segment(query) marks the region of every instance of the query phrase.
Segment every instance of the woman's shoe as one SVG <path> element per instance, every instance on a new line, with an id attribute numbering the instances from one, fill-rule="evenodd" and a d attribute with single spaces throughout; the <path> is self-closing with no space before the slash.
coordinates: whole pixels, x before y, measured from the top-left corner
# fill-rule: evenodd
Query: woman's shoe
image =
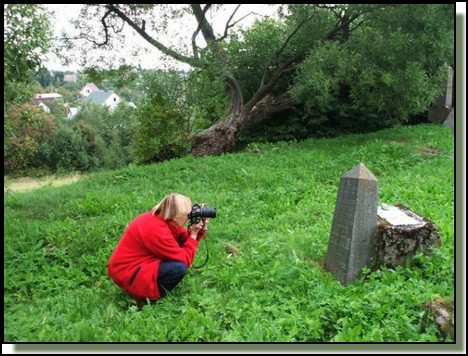
<path id="1" fill-rule="evenodd" d="M 146 303 L 146 298 L 134 297 L 136 304 L 137 307 L 140 311 Z"/>

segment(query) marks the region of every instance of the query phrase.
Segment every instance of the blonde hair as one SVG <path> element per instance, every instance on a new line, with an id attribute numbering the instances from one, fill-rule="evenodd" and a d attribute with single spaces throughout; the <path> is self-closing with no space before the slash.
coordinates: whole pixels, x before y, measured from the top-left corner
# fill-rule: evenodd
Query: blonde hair
<path id="1" fill-rule="evenodd" d="M 168 195 L 152 209 L 153 215 L 159 214 L 164 220 L 170 220 L 184 215 L 188 215 L 191 211 L 192 207 L 191 199 L 183 195 L 176 193 L 172 193 Z"/>

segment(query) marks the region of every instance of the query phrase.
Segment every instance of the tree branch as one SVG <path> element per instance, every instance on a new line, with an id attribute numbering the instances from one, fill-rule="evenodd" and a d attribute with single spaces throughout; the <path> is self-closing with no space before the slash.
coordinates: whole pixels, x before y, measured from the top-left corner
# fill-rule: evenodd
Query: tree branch
<path id="1" fill-rule="evenodd" d="M 226 38 L 228 33 L 229 28 L 233 27 L 236 24 L 240 21 L 247 16 L 247 15 L 230 25 L 230 22 L 239 8 L 240 7 L 240 3 L 235 9 L 231 15 L 226 23 L 226 24 L 223 36 L 222 37 L 218 39 L 220 41 Z"/>
<path id="2" fill-rule="evenodd" d="M 262 83 L 257 91 L 245 105 L 245 109 L 248 113 L 255 105 L 258 102 L 264 97 L 278 80 L 285 74 L 289 72 L 294 69 L 296 65 L 294 63 L 302 56 L 298 54 L 291 57 L 285 62 L 280 66 L 279 66 L 273 74 L 271 79 L 269 80 L 267 84 L 263 84 L 263 79 Z"/>
<path id="3" fill-rule="evenodd" d="M 276 52 L 275 56 L 278 58 L 279 56 L 285 48 L 286 46 L 294 35 L 298 32 L 301 27 L 312 18 L 312 16 L 307 14 L 304 18 L 291 33 L 286 39 L 282 47 Z"/>
<path id="4" fill-rule="evenodd" d="M 103 28 L 105 32 L 105 38 L 104 42 L 100 43 L 97 42 L 93 40 L 90 41 L 96 46 L 99 47 L 107 45 L 109 42 L 110 36 L 108 31 L 108 27 L 106 22 L 106 18 L 111 14 L 111 10 L 107 11 L 101 19 L 101 21 Z"/>
<path id="5" fill-rule="evenodd" d="M 267 71 L 271 60 L 269 60 L 260 83 L 260 87 L 259 88 L 246 105 L 249 109 L 255 105 L 272 87 L 277 80 L 283 75 L 288 72 L 292 70 L 294 67 L 293 63 L 298 60 L 301 56 L 297 55 L 290 58 L 277 69 L 267 84 L 264 83 Z M 280 55 L 284 50 L 290 41 L 301 28 L 304 24 L 312 19 L 312 16 L 307 13 L 304 18 L 300 21 L 296 27 L 289 35 L 286 39 L 281 47 L 275 54 L 275 58 L 278 59 Z"/>
<path id="6" fill-rule="evenodd" d="M 194 67 L 200 67 L 201 63 L 195 58 L 185 56 L 165 46 L 161 43 L 152 37 L 132 20 L 115 5 L 113 4 L 107 4 L 106 6 L 109 10 L 115 14 L 125 22 L 131 26 L 138 34 L 152 45 L 158 49 L 165 54 L 181 62 L 186 63 Z"/>
<path id="7" fill-rule="evenodd" d="M 339 15 L 335 13 L 339 19 L 336 27 L 332 30 L 329 33 L 325 38 L 328 39 L 332 39 L 338 32 L 342 31 L 348 31 L 348 37 L 350 32 L 351 32 L 361 25 L 365 20 L 365 19 L 358 23 L 356 27 L 353 30 L 349 29 L 350 24 L 363 15 L 375 11 L 382 9 L 391 5 L 384 4 L 379 6 L 371 7 L 357 12 L 353 14 L 350 14 L 345 10 L 343 14 Z"/>
<path id="8" fill-rule="evenodd" d="M 198 35 L 201 29 L 201 24 L 199 21 L 198 24 L 197 28 L 192 35 L 191 44 L 192 42 L 192 50 L 195 58 L 199 58 L 198 48 L 196 44 L 196 38 Z M 203 15 L 204 16 L 212 4 L 208 4 L 201 10 L 200 10 Z"/>
<path id="9" fill-rule="evenodd" d="M 207 20 L 205 15 L 207 10 L 209 9 L 209 5 L 207 5 L 202 11 L 200 4 L 190 4 L 191 7 L 196 19 L 198 23 L 198 27 L 201 31 L 204 38 L 208 45 L 216 40 L 212 27 L 208 21 Z"/>

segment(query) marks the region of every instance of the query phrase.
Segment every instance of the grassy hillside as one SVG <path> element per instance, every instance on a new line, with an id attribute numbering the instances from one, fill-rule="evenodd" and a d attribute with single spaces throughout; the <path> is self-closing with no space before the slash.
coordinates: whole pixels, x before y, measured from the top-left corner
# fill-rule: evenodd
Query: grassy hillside
<path id="1" fill-rule="evenodd" d="M 46 187 L 27 192 L 4 192 L 4 328 L 7 340 L 15 342 L 437 342 L 454 340 L 439 333 L 434 323 L 422 323 L 423 305 L 437 298 L 454 299 L 454 131 L 437 125 L 420 125 L 386 130 L 374 133 L 304 141 L 251 145 L 243 152 L 203 158 L 187 157 L 145 167 L 135 167 L 91 175 L 73 184 L 60 187 Z M 441 248 L 429 255 L 418 254 L 403 268 L 366 271 L 354 284 L 343 286 L 322 266 L 326 253 L 340 177 L 361 161 L 379 180 L 379 203 L 404 205 L 435 223 L 442 240 Z M 205 266 L 192 269 L 171 295 L 138 311 L 130 298 L 110 281 L 106 274 L 107 261 L 128 222 L 136 215 L 151 208 L 169 192 L 178 192 L 217 209 L 218 217 L 211 220 L 208 236 L 201 244 L 194 266 L 203 265 L 209 250 L 209 258 Z"/>

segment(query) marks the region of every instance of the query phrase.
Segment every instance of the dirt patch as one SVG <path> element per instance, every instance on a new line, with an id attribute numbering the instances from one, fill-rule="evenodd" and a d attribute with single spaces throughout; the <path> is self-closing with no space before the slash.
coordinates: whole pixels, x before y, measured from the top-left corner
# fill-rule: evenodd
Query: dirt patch
<path id="1" fill-rule="evenodd" d="M 15 192 L 28 190 L 40 188 L 47 186 L 60 186 L 73 183 L 79 180 L 82 177 L 78 174 L 73 175 L 60 177 L 52 176 L 47 176 L 39 178 L 35 178 L 27 177 L 11 179 L 4 177 L 4 192 L 9 191 Z"/>
<path id="2" fill-rule="evenodd" d="M 425 154 L 423 155 L 433 156 L 437 156 L 440 154 L 440 150 L 436 148 L 426 147 L 420 147 L 419 149 L 420 153 Z"/>

